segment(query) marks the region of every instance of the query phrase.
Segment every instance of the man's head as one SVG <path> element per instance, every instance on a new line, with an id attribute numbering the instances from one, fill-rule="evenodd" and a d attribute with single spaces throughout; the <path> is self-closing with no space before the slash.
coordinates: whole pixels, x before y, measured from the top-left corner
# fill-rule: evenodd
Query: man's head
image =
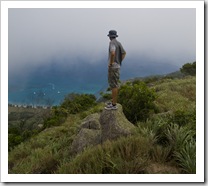
<path id="1" fill-rule="evenodd" d="M 107 36 L 111 39 L 113 39 L 119 36 L 117 34 L 117 31 L 113 30 L 110 30 L 108 35 Z"/>

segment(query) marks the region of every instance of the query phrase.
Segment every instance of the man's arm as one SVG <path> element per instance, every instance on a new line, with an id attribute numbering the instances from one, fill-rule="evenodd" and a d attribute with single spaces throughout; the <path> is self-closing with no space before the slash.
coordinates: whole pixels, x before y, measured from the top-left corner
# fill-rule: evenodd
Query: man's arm
<path id="1" fill-rule="evenodd" d="M 121 43 L 119 43 L 120 45 L 119 44 L 121 55 L 121 60 L 122 62 L 125 57 L 126 55 L 126 52 L 123 47 Z"/>
<path id="2" fill-rule="evenodd" d="M 114 63 L 115 58 L 115 54 L 116 48 L 115 43 L 114 45 L 111 41 L 110 46 L 110 50 L 109 63 L 109 67 L 113 65 L 112 64 Z"/>
<path id="3" fill-rule="evenodd" d="M 111 51 L 110 53 L 110 57 L 109 66 L 111 66 L 114 62 L 115 55 L 115 51 Z"/>
<path id="4" fill-rule="evenodd" d="M 124 58 L 125 58 L 126 54 L 126 53 L 125 51 L 123 54 L 122 52 L 122 62 Z"/>

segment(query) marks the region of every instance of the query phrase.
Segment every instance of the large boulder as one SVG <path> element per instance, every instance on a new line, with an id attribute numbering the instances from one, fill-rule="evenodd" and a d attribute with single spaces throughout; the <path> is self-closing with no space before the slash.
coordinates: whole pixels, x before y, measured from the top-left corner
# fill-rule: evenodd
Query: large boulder
<path id="1" fill-rule="evenodd" d="M 96 145 L 101 143 L 101 132 L 100 128 L 101 128 L 99 121 L 100 114 L 96 113 L 88 116 L 83 120 L 80 126 L 80 130 L 78 134 L 73 141 L 71 147 L 71 152 L 74 153 L 78 153 L 82 151 L 83 149 L 87 147 Z"/>
<path id="2" fill-rule="evenodd" d="M 99 130 L 101 128 L 99 120 L 100 116 L 98 113 L 93 113 L 95 114 L 92 114 L 88 116 L 83 120 L 81 124 L 81 128 L 85 128 Z"/>
<path id="3" fill-rule="evenodd" d="M 101 114 L 96 113 L 88 116 L 83 120 L 80 126 L 80 130 L 79 132 L 72 143 L 71 148 L 71 152 L 76 153 L 78 153 L 84 150 L 84 148 L 91 146 L 96 146 L 94 145 L 100 144 L 106 141 L 107 140 L 114 140 L 120 137 L 125 136 L 131 135 L 133 133 L 135 126 L 127 120 L 123 112 L 121 104 L 117 104 L 119 109 L 115 110 L 105 110 L 104 108 Z"/>
<path id="4" fill-rule="evenodd" d="M 72 144 L 71 148 L 71 152 L 74 153 L 78 153 L 84 150 L 85 148 L 90 146 L 94 146 L 100 143 L 101 141 L 101 132 L 100 130 L 96 130 L 84 128 L 82 129 L 81 129 L 77 136 L 75 138 Z"/>
<path id="5" fill-rule="evenodd" d="M 135 127 L 133 124 L 128 121 L 123 112 L 122 106 L 119 104 L 117 104 L 118 108 L 117 110 L 105 110 L 105 108 L 101 114 L 100 119 L 100 121 L 99 119 L 101 126 L 101 136 L 102 142 L 106 141 L 107 140 L 112 140 L 122 136 L 126 136 L 131 135 Z"/>

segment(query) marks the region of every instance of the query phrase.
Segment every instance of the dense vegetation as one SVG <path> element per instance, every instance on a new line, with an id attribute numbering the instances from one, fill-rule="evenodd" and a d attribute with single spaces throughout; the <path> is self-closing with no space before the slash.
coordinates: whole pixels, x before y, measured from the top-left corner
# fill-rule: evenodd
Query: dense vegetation
<path id="1" fill-rule="evenodd" d="M 51 116 L 44 121 L 44 128 L 49 128 L 47 127 L 55 126 L 59 125 L 64 122 L 69 114 L 76 114 L 86 110 L 96 105 L 96 98 L 94 95 L 86 94 L 78 94 L 72 93 L 68 95 L 67 95 L 63 101 L 60 106 L 54 106 L 52 109 Z"/>
<path id="2" fill-rule="evenodd" d="M 88 148 L 76 156 L 71 154 L 69 148 L 79 129 L 82 119 L 92 113 L 103 111 L 104 103 L 96 103 L 95 98 L 91 95 L 68 95 L 60 106 L 54 107 L 51 111 L 49 117 L 44 119 L 44 127 L 42 131 L 25 141 L 21 143 L 9 152 L 9 173 L 45 173 L 49 174 L 54 173 L 58 174 L 77 173 L 122 174 L 120 173 L 134 174 L 173 173 L 171 174 L 184 173 L 192 174 L 196 172 L 196 77 L 192 74 L 181 76 L 177 76 L 175 72 L 173 76 L 153 77 L 140 80 L 132 81 L 121 86 L 119 97 L 119 102 L 122 104 L 125 115 L 136 126 L 135 133 L 128 137 L 123 137 L 115 141 L 108 141 L 103 144 Z M 106 98 L 110 98 L 110 94 L 103 94 Z"/>
<path id="3" fill-rule="evenodd" d="M 82 94 L 76 94 L 72 93 L 67 95 L 63 101 L 60 106 L 53 106 L 51 110 L 47 109 L 23 108 L 15 108 L 9 107 L 10 112 L 9 115 L 9 135 L 8 139 L 9 143 L 8 145 L 10 150 L 22 142 L 37 134 L 47 128 L 54 126 L 58 126 L 65 122 L 69 114 L 75 114 L 88 109 L 89 108 L 96 105 L 96 99 L 94 95 Z"/>
<path id="4" fill-rule="evenodd" d="M 182 66 L 182 68 L 180 68 L 180 71 L 186 75 L 190 75 L 195 76 L 196 74 L 196 62 L 192 62 L 194 63 L 187 63 Z"/>
<path id="5" fill-rule="evenodd" d="M 156 111 L 156 107 L 154 103 L 156 96 L 154 89 L 149 89 L 145 83 L 140 81 L 135 81 L 132 83 L 127 83 L 121 86 L 120 90 L 119 91 L 119 97 L 118 101 L 123 107 L 123 109 L 124 113 L 129 121 L 135 124 L 136 124 L 137 121 L 145 121 L 150 115 Z"/>
<path id="6" fill-rule="evenodd" d="M 13 148 L 17 145 L 35 135 L 42 131 L 42 127 L 45 119 L 48 118 L 50 111 L 49 109 L 45 109 L 41 108 L 37 109 L 33 108 L 23 108 L 19 107 L 9 106 L 8 126 L 8 147 L 10 151 Z"/>

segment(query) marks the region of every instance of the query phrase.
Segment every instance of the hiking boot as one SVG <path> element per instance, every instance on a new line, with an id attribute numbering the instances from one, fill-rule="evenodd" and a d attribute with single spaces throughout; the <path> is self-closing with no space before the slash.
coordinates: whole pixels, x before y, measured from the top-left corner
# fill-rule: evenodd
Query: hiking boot
<path id="1" fill-rule="evenodd" d="M 115 104 L 114 106 L 111 102 L 111 104 L 109 104 L 104 108 L 107 110 L 117 110 L 118 108 Z"/>

